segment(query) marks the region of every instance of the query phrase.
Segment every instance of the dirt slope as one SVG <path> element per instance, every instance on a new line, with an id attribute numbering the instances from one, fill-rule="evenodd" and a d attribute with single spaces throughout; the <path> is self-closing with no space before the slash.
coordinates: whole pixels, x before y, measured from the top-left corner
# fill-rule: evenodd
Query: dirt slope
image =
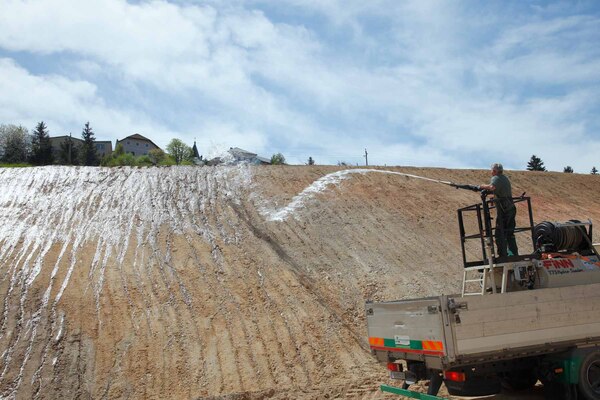
<path id="1" fill-rule="evenodd" d="M 240 167 L 119 169 L 53 167 L 0 170 L 0 396 L 6 398 L 221 398 L 225 399 L 348 398 L 385 398 L 376 388 L 388 375 L 369 355 L 363 316 L 365 299 L 383 300 L 458 292 L 461 264 L 455 209 L 478 201 L 476 194 L 404 176 L 378 172 L 342 172 L 336 167 Z M 596 198 L 600 193 L 600 177 L 574 174 L 509 172 L 516 194 L 525 191 L 534 198 L 535 220 L 600 219 Z M 388 168 L 384 170 L 467 183 L 488 182 L 487 171 L 402 168 Z"/>

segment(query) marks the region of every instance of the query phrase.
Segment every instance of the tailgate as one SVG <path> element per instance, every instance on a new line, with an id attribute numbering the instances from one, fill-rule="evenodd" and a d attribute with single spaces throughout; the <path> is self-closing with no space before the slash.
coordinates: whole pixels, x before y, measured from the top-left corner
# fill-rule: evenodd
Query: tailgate
<path id="1" fill-rule="evenodd" d="M 446 353 L 444 330 L 444 323 L 442 317 L 442 297 L 375 303 L 366 303 L 367 324 L 370 348 L 375 351 L 407 353 L 405 354 L 436 356 L 443 357 Z"/>

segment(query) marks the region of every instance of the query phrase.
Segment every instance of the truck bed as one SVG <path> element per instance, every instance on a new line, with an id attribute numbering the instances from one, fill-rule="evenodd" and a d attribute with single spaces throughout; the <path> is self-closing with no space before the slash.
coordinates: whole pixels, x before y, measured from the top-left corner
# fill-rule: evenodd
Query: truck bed
<path id="1" fill-rule="evenodd" d="M 369 341 L 371 348 L 382 362 L 391 351 L 398 358 L 426 361 L 432 367 L 465 365 L 472 361 L 516 357 L 524 354 L 549 352 L 561 347 L 569 347 L 578 344 L 600 342 L 600 283 L 555 288 L 547 288 L 480 296 L 443 296 L 420 299 L 366 304 Z"/>

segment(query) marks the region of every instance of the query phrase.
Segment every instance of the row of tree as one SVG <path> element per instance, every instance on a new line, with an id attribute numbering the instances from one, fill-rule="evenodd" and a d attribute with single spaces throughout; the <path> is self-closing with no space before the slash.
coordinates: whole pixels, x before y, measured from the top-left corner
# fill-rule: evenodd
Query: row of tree
<path id="1" fill-rule="evenodd" d="M 546 166 L 545 168 L 544 163 L 541 158 L 534 155 L 532 155 L 527 165 L 527 171 L 546 171 Z M 572 166 L 567 166 L 563 168 L 563 173 L 574 173 Z M 599 171 L 593 166 L 590 172 L 593 175 L 597 175 Z"/>
<path id="2" fill-rule="evenodd" d="M 94 133 L 88 121 L 84 126 L 81 137 L 83 142 L 82 146 L 76 146 L 70 135 L 62 144 L 60 150 L 57 154 L 53 154 L 48 128 L 42 120 L 31 133 L 24 126 L 9 125 L 0 125 L 0 161 L 9 164 L 31 164 L 35 165 L 66 164 L 98 165 L 99 159 L 96 149 Z"/>
<path id="3" fill-rule="evenodd" d="M 84 126 L 81 135 L 82 144 L 75 141 L 70 135 L 62 142 L 57 152 L 53 153 L 48 128 L 42 120 L 31 133 L 24 126 L 8 125 L 0 125 L 0 162 L 13 165 L 30 164 L 39 166 L 55 164 L 95 166 L 99 165 L 108 166 L 130 165 L 136 166 L 194 164 L 194 151 L 179 139 L 173 139 L 166 148 L 167 154 L 159 149 L 150 150 L 149 155 L 137 156 L 125 153 L 122 145 L 118 144 L 114 152 L 101 158 L 97 153 L 95 135 L 88 121 Z"/>

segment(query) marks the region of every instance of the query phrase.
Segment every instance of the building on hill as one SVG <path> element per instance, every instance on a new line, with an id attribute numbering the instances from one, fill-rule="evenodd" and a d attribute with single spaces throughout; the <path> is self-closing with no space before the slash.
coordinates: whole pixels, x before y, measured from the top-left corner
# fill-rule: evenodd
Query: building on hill
<path id="1" fill-rule="evenodd" d="M 95 141 L 97 155 L 101 160 L 101 158 L 112 154 L 112 142 L 110 141 Z"/>
<path id="2" fill-rule="evenodd" d="M 68 140 L 70 136 L 66 135 L 60 136 L 50 137 L 50 142 L 52 150 L 51 149 L 53 156 L 54 160 L 58 160 L 62 145 Z M 73 145 L 79 148 L 83 147 L 83 140 L 76 137 L 71 137 Z"/>
<path id="3" fill-rule="evenodd" d="M 134 134 L 121 139 L 116 141 L 115 149 L 119 144 L 122 144 L 125 153 L 131 154 L 135 156 L 145 155 L 149 153 L 150 150 L 157 149 L 161 149 L 149 139 L 139 134 Z"/>
<path id="4" fill-rule="evenodd" d="M 74 159 L 71 161 L 66 161 L 68 160 L 61 161 L 61 155 L 63 143 L 66 147 L 66 143 L 68 143 L 68 139 L 71 138 L 71 143 L 75 148 L 73 152 L 75 159 L 79 153 L 80 154 L 84 144 L 83 140 L 79 138 L 66 135 L 59 136 L 51 137 L 50 138 L 51 149 L 53 157 L 55 163 L 60 164 L 66 162 L 70 162 L 74 164 L 78 164 L 78 160 Z"/>
<path id="5" fill-rule="evenodd" d="M 204 163 L 203 158 L 199 153 L 196 145 L 196 141 L 195 140 L 192 148 L 193 154 L 193 160 L 194 164 L 199 165 L 205 164 Z"/>
<path id="6" fill-rule="evenodd" d="M 58 160 L 62 145 L 69 139 L 69 135 L 50 137 L 50 142 L 54 159 Z M 99 158 L 112 154 L 112 141 L 95 141 L 96 150 Z M 73 145 L 78 147 L 78 149 L 81 149 L 84 143 L 82 139 L 75 137 L 71 137 Z"/>
<path id="7" fill-rule="evenodd" d="M 258 156 L 257 154 L 236 147 L 232 147 L 228 151 L 232 156 L 236 162 L 246 162 L 254 164 L 263 165 L 267 165 L 271 164 L 270 159 Z"/>

